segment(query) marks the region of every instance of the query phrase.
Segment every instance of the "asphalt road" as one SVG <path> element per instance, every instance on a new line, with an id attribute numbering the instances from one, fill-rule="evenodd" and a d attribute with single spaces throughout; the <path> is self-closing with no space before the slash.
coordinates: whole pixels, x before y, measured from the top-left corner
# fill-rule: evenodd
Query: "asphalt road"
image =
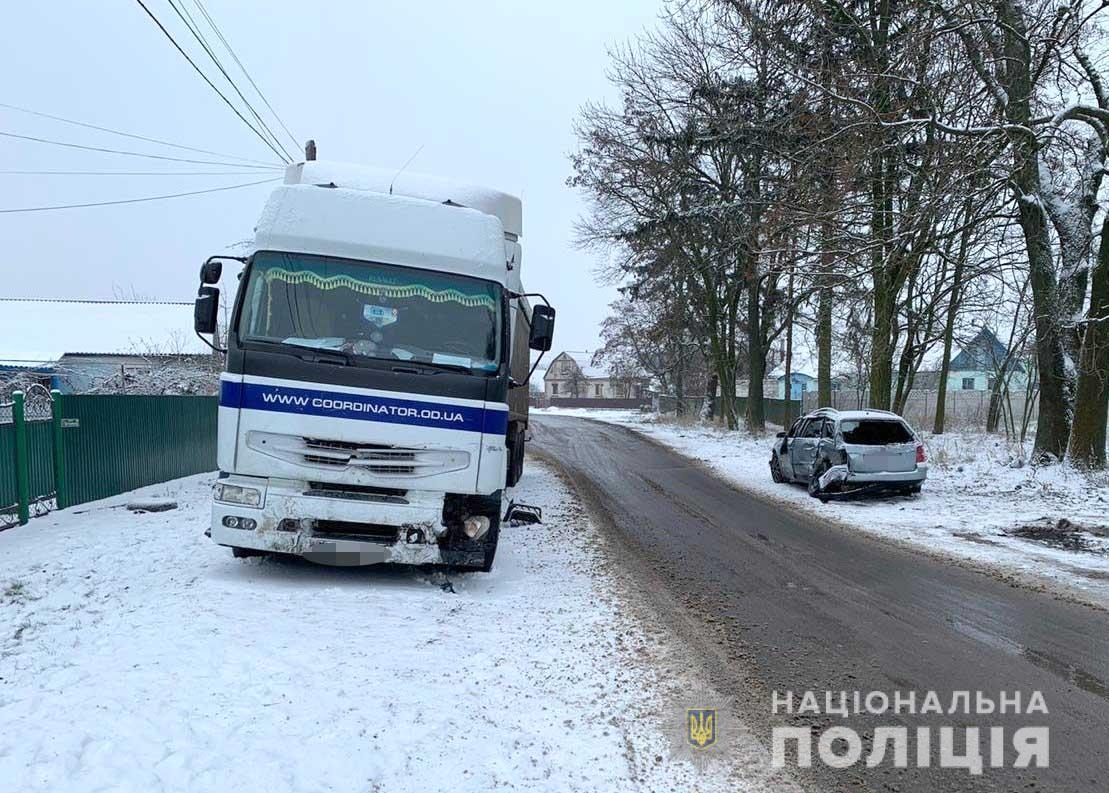
<path id="1" fill-rule="evenodd" d="M 875 726 L 909 727 L 909 769 L 894 768 L 890 750 L 881 765 L 833 770 L 820 765 L 813 741 L 814 768 L 800 776 L 821 789 L 891 791 L 1109 791 L 1109 614 L 1056 599 L 805 516 L 731 487 L 697 464 L 627 429 L 576 418 L 541 416 L 533 420 L 533 449 L 556 463 L 577 487 L 628 566 L 653 614 L 680 633 L 718 688 L 732 698 L 768 744 L 772 725 L 812 726 L 816 736 L 828 726 L 847 725 L 862 732 L 868 755 Z M 1034 691 L 1042 692 L 1049 714 L 858 715 L 772 715 L 771 691 L 793 691 L 798 704 L 804 691 L 827 692 L 915 691 L 919 709 L 928 691 L 937 691 L 946 710 L 956 691 L 981 691 L 996 702 L 1000 692 L 1020 692 L 1026 704 Z M 1050 767 L 1025 769 L 989 768 L 989 726 L 1005 727 L 1007 767 L 1015 757 L 1008 735 L 1021 726 L 1050 727 Z M 962 750 L 962 727 L 977 725 L 982 729 L 983 774 L 975 777 L 963 769 L 938 769 L 938 726 L 959 727 L 956 748 Z M 932 727 L 932 768 L 915 768 L 915 730 Z"/>

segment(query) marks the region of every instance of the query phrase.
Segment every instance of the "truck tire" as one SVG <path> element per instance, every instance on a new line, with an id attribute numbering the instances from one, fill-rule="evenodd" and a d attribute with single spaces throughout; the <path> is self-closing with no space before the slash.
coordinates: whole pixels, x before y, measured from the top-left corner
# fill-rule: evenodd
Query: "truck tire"
<path id="1" fill-rule="evenodd" d="M 445 514 L 445 522 L 452 528 L 441 542 L 442 563 L 456 570 L 489 572 L 492 567 L 498 543 L 502 508 L 502 491 L 498 491 L 492 496 L 467 496 L 465 501 L 455 501 Z M 490 524 L 486 534 L 479 539 L 472 540 L 464 534 L 459 524 L 465 514 L 485 515 L 489 518 Z"/>
<path id="2" fill-rule="evenodd" d="M 499 519 L 490 529 L 485 539 L 486 544 L 483 561 L 480 567 L 476 568 L 482 572 L 490 572 L 493 566 L 499 539 Z"/>
<path id="3" fill-rule="evenodd" d="M 499 519 L 492 522 L 487 534 L 481 540 L 475 541 L 464 538 L 457 538 L 453 540 L 449 549 L 444 552 L 445 560 L 448 565 L 459 571 L 476 572 L 490 572 L 494 563 L 499 537 Z"/>
<path id="4" fill-rule="evenodd" d="M 506 487 L 512 487 L 516 485 L 522 476 L 525 450 L 524 445 L 525 430 L 520 424 L 513 424 L 506 437 L 507 455 Z"/>

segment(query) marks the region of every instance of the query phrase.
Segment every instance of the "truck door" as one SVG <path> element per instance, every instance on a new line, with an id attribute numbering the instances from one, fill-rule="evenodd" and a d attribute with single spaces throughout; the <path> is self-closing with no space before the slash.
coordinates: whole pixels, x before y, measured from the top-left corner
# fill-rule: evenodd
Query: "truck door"
<path id="1" fill-rule="evenodd" d="M 825 419 L 819 417 L 806 420 L 799 432 L 790 445 L 790 460 L 794 478 L 803 480 L 807 480 L 811 476 Z"/>

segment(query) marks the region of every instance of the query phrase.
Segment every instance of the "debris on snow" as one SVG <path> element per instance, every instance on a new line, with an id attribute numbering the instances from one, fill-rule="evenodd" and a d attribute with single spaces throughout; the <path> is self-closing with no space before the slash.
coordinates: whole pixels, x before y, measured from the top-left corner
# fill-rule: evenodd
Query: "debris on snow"
<path id="1" fill-rule="evenodd" d="M 153 498 L 151 499 L 134 500 L 126 503 L 125 508 L 130 511 L 138 513 L 151 512 L 160 512 L 178 509 L 178 501 L 171 499 L 163 499 Z"/>
<path id="2" fill-rule="evenodd" d="M 1048 546 L 1073 551 L 1079 551 L 1098 554 L 1109 554 L 1109 544 L 1099 539 L 1109 537 L 1109 527 L 1096 525 L 1087 526 L 1074 523 L 1065 518 L 1054 520 L 1045 518 L 1037 522 L 1024 524 L 1007 530 L 1008 535 L 1041 542 Z"/>

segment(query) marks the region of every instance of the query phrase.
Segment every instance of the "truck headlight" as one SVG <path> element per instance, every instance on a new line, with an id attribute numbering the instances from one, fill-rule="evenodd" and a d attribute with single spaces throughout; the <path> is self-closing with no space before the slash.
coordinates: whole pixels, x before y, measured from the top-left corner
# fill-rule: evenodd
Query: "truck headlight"
<path id="1" fill-rule="evenodd" d="M 262 504 L 262 491 L 258 489 L 222 483 L 217 483 L 214 488 L 214 500 L 218 502 L 260 508 Z"/>

